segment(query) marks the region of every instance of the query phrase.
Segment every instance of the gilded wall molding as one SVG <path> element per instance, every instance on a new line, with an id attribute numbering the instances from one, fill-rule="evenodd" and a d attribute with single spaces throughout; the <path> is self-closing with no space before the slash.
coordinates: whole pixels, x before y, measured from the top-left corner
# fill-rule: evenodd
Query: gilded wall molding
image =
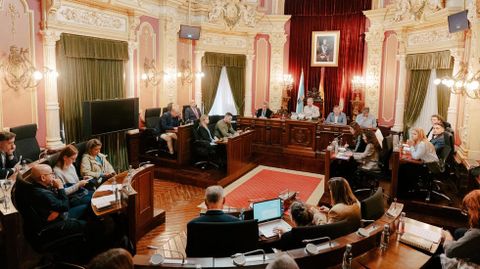
<path id="1" fill-rule="evenodd" d="M 365 86 L 365 106 L 369 107 L 372 114 L 378 116 L 378 112 L 380 96 L 380 84 L 382 61 L 382 53 L 384 37 L 384 29 L 380 27 L 376 26 L 371 26 L 366 34 L 366 40 L 368 53 L 367 60 L 365 75 L 367 79 L 367 82 Z"/>
<path id="2" fill-rule="evenodd" d="M 270 106 L 273 111 L 275 111 L 281 108 L 283 85 L 284 63 L 284 46 L 286 42 L 287 38 L 286 34 L 282 31 L 283 32 L 275 32 L 269 34 L 269 40 L 271 47 L 270 72 Z"/>
<path id="3" fill-rule="evenodd" d="M 115 15 L 106 13 L 99 10 L 92 9 L 88 8 L 83 8 L 76 6 L 63 5 L 57 10 L 55 18 L 58 23 L 63 23 L 67 24 L 80 26 L 85 27 L 93 27 L 97 29 L 101 29 L 118 32 L 126 32 L 128 23 L 128 17 L 123 15 L 115 14 Z"/>

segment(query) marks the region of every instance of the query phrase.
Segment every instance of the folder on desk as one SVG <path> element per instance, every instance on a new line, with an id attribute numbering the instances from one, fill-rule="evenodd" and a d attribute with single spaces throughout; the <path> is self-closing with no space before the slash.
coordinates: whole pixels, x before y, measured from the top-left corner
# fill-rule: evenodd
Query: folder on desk
<path id="1" fill-rule="evenodd" d="M 400 238 L 400 242 L 401 242 L 426 251 L 431 252 L 434 244 L 439 244 L 441 240 L 441 235 L 442 237 L 441 231 L 435 231 L 423 228 L 417 225 L 409 223 L 405 223 L 405 232 Z"/>

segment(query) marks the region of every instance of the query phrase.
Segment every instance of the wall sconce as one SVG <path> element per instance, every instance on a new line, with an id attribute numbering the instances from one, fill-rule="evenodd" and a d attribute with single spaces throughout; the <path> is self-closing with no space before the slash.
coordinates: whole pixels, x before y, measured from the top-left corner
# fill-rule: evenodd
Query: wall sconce
<path id="1" fill-rule="evenodd" d="M 8 57 L 4 60 L 0 66 L 0 69 L 4 80 L 8 87 L 12 88 L 16 91 L 20 89 L 28 89 L 35 88 L 39 85 L 39 81 L 43 79 L 44 74 L 49 73 L 54 73 L 56 77 L 58 74 L 56 71 L 46 67 L 43 68 L 43 72 L 36 69 L 30 60 L 30 56 L 28 48 L 19 48 L 13 44 L 10 48 Z"/>
<path id="2" fill-rule="evenodd" d="M 475 73 L 469 72 L 467 67 L 465 63 L 461 63 L 459 71 L 452 77 L 446 76 L 442 78 L 437 78 L 434 80 L 434 84 L 439 85 L 441 84 L 449 89 L 451 93 L 465 95 L 472 99 L 480 99 L 480 70 Z M 472 74 L 474 75 L 468 75 Z"/>
<path id="3" fill-rule="evenodd" d="M 177 74 L 177 77 L 181 79 L 182 85 L 182 86 L 186 83 L 192 83 L 193 75 L 193 73 L 190 66 L 192 66 L 191 65 L 190 61 L 188 61 L 182 60 L 182 63 Z M 202 78 L 206 75 L 202 72 L 195 72 L 195 77 L 198 78 Z"/>
<path id="4" fill-rule="evenodd" d="M 167 79 L 169 78 L 169 74 L 163 71 L 164 70 L 158 71 L 156 68 L 155 60 L 153 59 L 149 60 L 148 58 L 145 58 L 144 65 L 144 72 L 141 76 L 141 79 L 145 81 L 145 84 L 147 88 L 150 83 L 150 85 L 155 87 L 156 86 L 160 83 L 162 79 Z"/>

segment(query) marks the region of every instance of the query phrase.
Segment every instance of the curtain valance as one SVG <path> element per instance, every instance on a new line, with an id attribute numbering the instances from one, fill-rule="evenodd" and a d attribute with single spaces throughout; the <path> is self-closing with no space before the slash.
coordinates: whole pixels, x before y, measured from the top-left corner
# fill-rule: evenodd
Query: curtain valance
<path id="1" fill-rule="evenodd" d="M 92 37 L 67 34 L 62 34 L 61 43 L 65 57 L 74 58 L 86 58 L 90 59 L 113 60 L 128 60 L 128 42 L 103 39 Z"/>
<path id="2" fill-rule="evenodd" d="M 407 69 L 414 70 L 420 70 L 443 69 L 448 69 L 452 68 L 452 62 L 453 64 L 452 58 L 449 51 L 442 51 L 438 52 L 427 53 L 417 54 L 411 54 L 407 55 L 406 62 Z"/>
<path id="3" fill-rule="evenodd" d="M 244 68 L 246 65 L 246 55 L 226 54 L 218 53 L 206 52 L 205 55 L 202 60 L 202 65 L 205 66 L 216 66 L 220 67 L 224 66 L 229 67 L 235 67 Z"/>

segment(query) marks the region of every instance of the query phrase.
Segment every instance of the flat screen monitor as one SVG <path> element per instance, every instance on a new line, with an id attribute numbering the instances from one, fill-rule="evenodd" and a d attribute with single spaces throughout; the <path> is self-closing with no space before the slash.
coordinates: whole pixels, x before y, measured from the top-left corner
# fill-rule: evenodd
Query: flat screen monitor
<path id="1" fill-rule="evenodd" d="M 273 199 L 259 202 L 253 203 L 253 218 L 257 220 L 259 223 L 281 218 L 283 213 L 282 210 L 282 204 L 281 199 L 277 198 Z"/>
<path id="2" fill-rule="evenodd" d="M 129 130 L 138 128 L 139 124 L 139 98 L 127 98 L 125 99 L 117 99 L 105 100 L 87 101 L 83 102 L 83 128 L 84 136 L 87 137 Z"/>
<path id="3" fill-rule="evenodd" d="M 201 28 L 197 26 L 184 25 L 180 25 L 179 37 L 182 38 L 194 40 L 198 40 L 200 37 L 200 32 Z"/>
<path id="4" fill-rule="evenodd" d="M 467 16 L 468 10 L 464 10 L 464 11 L 448 16 L 448 20 L 449 32 L 452 33 L 461 31 L 465 30 L 469 28 L 469 24 Z"/>

